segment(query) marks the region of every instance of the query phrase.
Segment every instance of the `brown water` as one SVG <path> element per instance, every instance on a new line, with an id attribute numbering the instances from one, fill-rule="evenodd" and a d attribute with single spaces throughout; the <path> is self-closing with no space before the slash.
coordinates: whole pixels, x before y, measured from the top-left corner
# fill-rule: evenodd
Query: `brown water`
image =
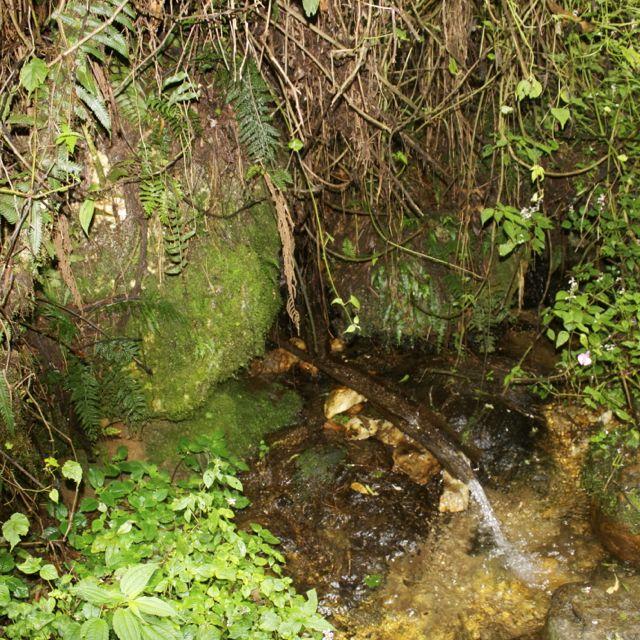
<path id="1" fill-rule="evenodd" d="M 452 366 L 450 361 L 423 355 L 364 352 L 349 355 L 386 379 L 398 382 L 408 376 L 407 394 L 417 399 L 427 399 L 464 435 L 485 451 L 489 499 L 512 554 L 526 561 L 526 571 L 515 570 L 503 548 L 500 554 L 475 505 L 461 514 L 438 514 L 439 479 L 422 488 L 392 468 L 391 450 L 375 440 L 346 441 L 342 435 L 324 428 L 321 406 L 331 382 L 298 384 L 308 401 L 300 426 L 273 437 L 268 454 L 254 466 L 243 482 L 252 505 L 242 516 L 243 521 L 258 521 L 282 538 L 289 571 L 300 589 L 317 588 L 323 611 L 332 617 L 339 630 L 337 638 L 392 640 L 450 640 L 532 638 L 542 626 L 553 590 L 564 583 L 584 579 L 604 555 L 590 531 L 587 503 L 575 477 L 547 455 L 538 444 L 548 440 L 528 395 L 511 395 L 502 402 L 490 397 L 497 388 L 477 383 L 483 376 L 478 366 L 464 366 L 464 379 L 440 374 Z"/>

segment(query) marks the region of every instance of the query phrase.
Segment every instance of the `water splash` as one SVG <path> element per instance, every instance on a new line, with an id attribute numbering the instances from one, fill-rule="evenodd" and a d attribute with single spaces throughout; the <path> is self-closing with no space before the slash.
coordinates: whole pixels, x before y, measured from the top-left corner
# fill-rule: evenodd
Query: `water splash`
<path id="1" fill-rule="evenodd" d="M 479 481 L 474 478 L 468 484 L 471 495 L 479 507 L 483 525 L 491 535 L 495 544 L 494 555 L 500 557 L 504 565 L 530 586 L 545 586 L 541 569 L 535 565 L 530 557 L 515 547 L 506 537 L 484 490 Z"/>

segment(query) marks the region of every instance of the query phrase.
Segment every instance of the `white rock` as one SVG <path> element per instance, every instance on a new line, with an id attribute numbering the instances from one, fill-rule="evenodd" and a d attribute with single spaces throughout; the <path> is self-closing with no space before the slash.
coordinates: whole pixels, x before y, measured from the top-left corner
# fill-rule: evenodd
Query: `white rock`
<path id="1" fill-rule="evenodd" d="M 347 411 L 354 406 L 367 400 L 364 396 L 349 388 L 345 387 L 337 387 L 330 392 L 324 404 L 324 415 L 330 421 L 334 416 Z"/>
<path id="2" fill-rule="evenodd" d="M 455 513 L 464 511 L 468 508 L 469 502 L 469 488 L 465 483 L 452 476 L 444 469 L 443 473 L 444 490 L 440 498 L 438 510 L 441 512 Z"/>

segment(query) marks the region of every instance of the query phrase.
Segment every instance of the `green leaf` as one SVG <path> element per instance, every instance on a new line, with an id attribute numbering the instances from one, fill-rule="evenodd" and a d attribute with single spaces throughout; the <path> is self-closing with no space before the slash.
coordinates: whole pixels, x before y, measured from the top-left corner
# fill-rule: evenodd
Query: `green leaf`
<path id="1" fill-rule="evenodd" d="M 515 246 L 514 242 L 508 240 L 507 242 L 500 244 L 498 248 L 499 254 L 502 258 L 508 255 L 514 250 Z"/>
<path id="2" fill-rule="evenodd" d="M 112 605 L 118 604 L 122 601 L 122 597 L 119 593 L 101 586 L 92 578 L 88 578 L 81 581 L 74 586 L 72 590 L 77 596 L 95 606 Z"/>
<path id="3" fill-rule="evenodd" d="M 59 576 L 57 570 L 55 566 L 51 564 L 46 564 L 40 568 L 39 574 L 42 579 L 49 581 L 56 580 Z"/>
<path id="4" fill-rule="evenodd" d="M 82 482 L 83 471 L 81 465 L 77 462 L 73 460 L 67 460 L 64 464 L 61 470 L 62 474 L 64 478 L 69 479 L 73 481 L 78 485 Z"/>
<path id="5" fill-rule="evenodd" d="M 81 630 L 81 640 L 108 640 L 109 636 L 109 627 L 106 621 L 100 618 L 92 618 L 83 623 Z"/>
<path id="6" fill-rule="evenodd" d="M 570 110 L 567 108 L 551 108 L 551 113 L 556 120 L 557 120 L 560 125 L 563 130 L 565 126 L 570 117 Z"/>
<path id="7" fill-rule="evenodd" d="M 135 598 L 143 591 L 149 582 L 158 565 L 153 563 L 135 565 L 127 570 L 122 577 L 120 581 L 120 590 L 130 599 Z"/>
<path id="8" fill-rule="evenodd" d="M 20 84 L 30 93 L 41 86 L 44 82 L 48 74 L 48 68 L 44 61 L 40 60 L 39 58 L 33 57 L 23 66 L 20 75 Z"/>
<path id="9" fill-rule="evenodd" d="M 538 164 L 534 164 L 531 169 L 531 181 L 534 182 L 538 180 L 543 181 L 545 176 L 545 171 L 542 166 Z"/>
<path id="10" fill-rule="evenodd" d="M 16 566 L 19 570 L 28 575 L 36 573 L 40 570 L 42 563 L 42 558 L 38 558 L 30 555 L 27 555 L 26 559 L 20 564 Z"/>
<path id="11" fill-rule="evenodd" d="M 558 334 L 556 338 L 556 344 L 555 342 L 556 349 L 560 347 L 568 341 L 570 336 L 568 332 L 564 330 L 563 330 L 558 333 Z"/>
<path id="12" fill-rule="evenodd" d="M 29 530 L 29 520 L 23 513 L 15 513 L 2 525 L 2 534 L 6 541 L 9 542 L 11 550 L 20 542 L 21 538 L 27 534 Z"/>
<path id="13" fill-rule="evenodd" d="M 481 224 L 484 225 L 488 221 L 494 217 L 495 211 L 493 208 L 486 208 L 482 210 L 481 215 Z"/>
<path id="14" fill-rule="evenodd" d="M 91 199 L 86 199 L 82 204 L 79 211 L 79 217 L 80 223 L 85 235 L 89 236 L 89 230 L 91 223 L 93 219 L 95 208 L 95 201 Z"/>
<path id="15" fill-rule="evenodd" d="M 317 12 L 320 4 L 320 0 L 302 0 L 303 4 L 304 11 L 307 17 L 313 17 Z"/>
<path id="16" fill-rule="evenodd" d="M 120 609 L 115 610 L 113 617 L 113 629 L 119 639 L 120 640 L 141 640 L 141 629 L 139 621 L 129 609 Z"/>
<path id="17" fill-rule="evenodd" d="M 454 76 L 458 75 L 459 68 L 458 70 L 458 65 L 456 60 L 454 57 L 450 56 L 449 58 L 448 69 L 450 73 Z"/>
<path id="18" fill-rule="evenodd" d="M 54 488 L 49 492 L 48 496 L 51 501 L 57 504 L 59 500 L 59 494 L 58 490 Z"/>
<path id="19" fill-rule="evenodd" d="M 303 147 L 304 146 L 302 141 L 296 138 L 293 138 L 288 144 L 288 148 L 293 151 L 295 152 L 299 152 Z"/>
<path id="20" fill-rule="evenodd" d="M 6 607 L 10 604 L 11 600 L 11 596 L 9 588 L 6 584 L 0 584 L 0 607 Z"/>
<path id="21" fill-rule="evenodd" d="M 177 616 L 178 614 L 172 604 L 156 597 L 150 597 L 142 596 L 132 601 L 142 613 L 162 617 Z"/>

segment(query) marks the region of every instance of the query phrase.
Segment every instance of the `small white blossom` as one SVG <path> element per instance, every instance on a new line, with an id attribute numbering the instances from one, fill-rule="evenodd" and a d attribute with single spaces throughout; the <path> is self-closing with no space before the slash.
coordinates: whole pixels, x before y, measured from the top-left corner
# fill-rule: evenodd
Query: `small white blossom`
<path id="1" fill-rule="evenodd" d="M 231 506 L 235 506 L 237 501 L 236 498 L 230 497 L 231 498 L 227 498 L 227 503 Z"/>
<path id="2" fill-rule="evenodd" d="M 592 361 L 590 351 L 586 351 L 586 352 L 579 353 L 577 357 L 578 363 L 582 366 L 588 366 L 592 364 Z"/>

